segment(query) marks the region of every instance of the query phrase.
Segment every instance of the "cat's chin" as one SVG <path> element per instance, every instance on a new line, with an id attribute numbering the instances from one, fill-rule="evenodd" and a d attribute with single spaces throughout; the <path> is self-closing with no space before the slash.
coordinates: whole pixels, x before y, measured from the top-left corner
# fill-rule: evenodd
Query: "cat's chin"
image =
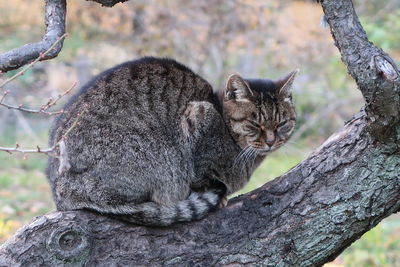
<path id="1" fill-rule="evenodd" d="M 267 148 L 263 149 L 256 149 L 258 157 L 259 156 L 265 156 L 273 151 L 273 149 Z"/>
<path id="2" fill-rule="evenodd" d="M 259 148 L 256 149 L 258 155 L 261 156 L 265 156 L 270 153 L 278 149 L 279 147 L 278 145 L 277 147 L 273 147 Z"/>

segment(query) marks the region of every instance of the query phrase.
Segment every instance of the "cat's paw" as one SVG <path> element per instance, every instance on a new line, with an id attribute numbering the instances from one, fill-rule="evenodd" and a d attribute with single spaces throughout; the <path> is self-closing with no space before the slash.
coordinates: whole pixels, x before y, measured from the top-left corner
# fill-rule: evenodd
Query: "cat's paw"
<path id="1" fill-rule="evenodd" d="M 226 207 L 228 203 L 228 199 L 227 196 L 223 196 L 225 197 L 221 197 L 223 198 L 221 199 L 218 207 L 221 208 L 222 208 Z"/>
<path id="2" fill-rule="evenodd" d="M 209 183 L 209 190 L 213 192 L 218 195 L 221 199 L 225 197 L 226 197 L 227 192 L 227 188 L 225 184 L 220 181 L 216 179 L 211 179 Z"/>

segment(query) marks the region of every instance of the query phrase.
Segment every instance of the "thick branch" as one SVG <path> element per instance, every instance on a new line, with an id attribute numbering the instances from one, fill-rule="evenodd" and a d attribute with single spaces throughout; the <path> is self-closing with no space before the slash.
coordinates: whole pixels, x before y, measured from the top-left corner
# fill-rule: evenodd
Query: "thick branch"
<path id="1" fill-rule="evenodd" d="M 302 266 L 319 266 L 335 257 L 354 241 L 384 218 L 400 209 L 400 171 L 399 148 L 395 146 L 376 146 L 366 130 L 365 116 L 362 114 L 334 135 L 317 151 L 307 159 L 283 176 L 254 191 L 230 201 L 228 206 L 201 221 L 162 229 L 157 228 L 135 227 L 94 213 L 82 211 L 56 212 L 38 218 L 21 230 L 11 239 L 0 248 L 0 266 L 22 265 L 26 263 L 39 262 L 55 266 L 69 262 L 79 265 L 85 263 L 89 266 L 178 266 Z"/>
<path id="2" fill-rule="evenodd" d="M 0 72 L 6 72 L 15 69 L 17 69 L 24 65 L 29 63 L 37 58 L 39 58 L 41 54 L 47 50 L 60 38 L 64 35 L 65 31 L 66 1 L 67 0 L 46 0 L 45 9 L 45 16 L 46 32 L 41 42 L 34 43 L 25 45 L 7 52 L 0 55 Z M 45 60 L 53 58 L 57 56 L 61 50 L 63 45 L 63 39 L 45 56 L 40 59 Z"/>
<path id="3" fill-rule="evenodd" d="M 323 9 L 336 45 L 341 52 L 342 60 L 347 66 L 350 75 L 354 78 L 366 101 L 366 110 L 370 124 L 369 128 L 374 137 L 381 141 L 387 142 L 389 138 L 395 138 L 395 128 L 398 124 L 400 119 L 400 73 L 396 65 L 390 56 L 369 41 L 365 32 L 360 23 L 355 11 L 351 0 L 334 0 L 336 1 L 322 0 Z"/>

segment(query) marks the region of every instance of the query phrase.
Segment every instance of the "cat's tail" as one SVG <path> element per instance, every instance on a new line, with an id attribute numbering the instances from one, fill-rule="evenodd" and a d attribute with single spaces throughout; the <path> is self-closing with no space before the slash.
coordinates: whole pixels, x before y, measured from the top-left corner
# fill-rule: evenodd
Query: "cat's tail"
<path id="1" fill-rule="evenodd" d="M 221 201 L 226 196 L 226 186 L 210 188 L 207 192 L 192 192 L 188 198 L 170 206 L 159 205 L 153 202 L 148 202 L 133 206 L 127 207 L 120 207 L 112 212 L 111 216 L 120 220 L 139 225 L 154 226 L 168 226 L 180 222 L 188 222 L 198 220 L 203 218 L 211 211 L 217 209 Z"/>

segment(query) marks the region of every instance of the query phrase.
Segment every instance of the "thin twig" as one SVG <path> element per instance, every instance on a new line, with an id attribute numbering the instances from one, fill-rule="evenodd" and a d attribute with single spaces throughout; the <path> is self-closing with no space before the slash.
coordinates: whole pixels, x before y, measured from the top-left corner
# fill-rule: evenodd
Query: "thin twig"
<path id="1" fill-rule="evenodd" d="M 51 99 L 40 109 L 45 111 L 54 105 L 56 105 L 57 102 L 66 95 L 71 92 L 73 88 L 77 85 L 77 84 L 76 80 L 71 86 L 71 87 L 61 94 L 59 94 L 57 98 L 55 100 L 51 100 Z"/>
<path id="2" fill-rule="evenodd" d="M 62 139 L 66 139 L 68 135 L 72 130 L 72 129 L 76 127 L 76 126 L 79 122 L 79 118 L 83 116 L 82 115 L 86 113 L 88 109 L 89 108 L 87 104 L 84 107 L 83 111 L 82 112 L 77 114 L 77 118 L 76 119 L 71 126 L 64 134 L 62 137 Z M 60 139 L 57 143 L 57 146 L 61 141 Z"/>
<path id="3" fill-rule="evenodd" d="M 39 114 L 51 115 L 55 115 L 60 114 L 64 112 L 64 110 L 54 111 L 50 112 L 46 111 L 53 106 L 62 98 L 66 95 L 71 92 L 72 89 L 76 86 L 77 82 L 74 82 L 72 86 L 64 92 L 63 93 L 58 95 L 58 97 L 54 100 L 50 98 L 47 102 L 47 103 L 41 106 L 41 108 L 36 110 L 22 107 L 22 105 L 14 106 L 4 103 L 3 102 L 5 98 L 9 93 L 11 91 L 5 91 L 1 99 L 0 100 L 0 106 L 3 106 L 9 109 L 12 109 L 25 112 Z"/>
<path id="4" fill-rule="evenodd" d="M 0 151 L 3 151 L 8 153 L 11 154 L 14 152 L 16 152 L 24 154 L 24 155 L 30 153 L 38 153 L 45 154 L 49 156 L 57 157 L 57 155 L 53 153 L 54 151 L 59 145 L 61 141 L 66 139 L 71 131 L 77 126 L 81 117 L 87 112 L 89 106 L 85 106 L 83 111 L 80 113 L 78 113 L 76 118 L 72 124 L 58 142 L 51 147 L 50 148 L 42 149 L 38 144 L 35 149 L 21 149 L 19 143 L 18 145 L 17 143 L 15 147 L 0 147 Z"/>
<path id="5" fill-rule="evenodd" d="M 35 64 L 46 56 L 50 51 L 54 49 L 55 46 L 65 38 L 69 35 L 66 33 L 65 33 L 54 42 L 52 46 L 43 53 L 42 53 L 33 61 L 25 67 L 20 71 L 11 77 L 7 79 L 2 83 L 0 85 L 0 90 L 7 84 L 11 82 L 11 81 L 24 74 L 28 69 L 32 68 Z"/>
<path id="6" fill-rule="evenodd" d="M 41 149 L 39 145 L 36 146 L 36 149 L 21 149 L 19 144 L 15 144 L 17 145 L 13 148 L 5 147 L 0 147 L 0 151 L 4 151 L 9 153 L 12 154 L 13 152 L 17 152 L 25 154 L 30 153 L 39 153 L 48 154 L 52 152 L 54 150 L 55 146 L 45 149 Z"/>

